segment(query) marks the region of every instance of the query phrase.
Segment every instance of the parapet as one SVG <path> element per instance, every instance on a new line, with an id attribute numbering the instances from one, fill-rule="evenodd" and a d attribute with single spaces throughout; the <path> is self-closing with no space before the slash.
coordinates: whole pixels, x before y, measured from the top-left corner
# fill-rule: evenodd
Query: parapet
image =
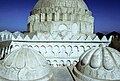
<path id="1" fill-rule="evenodd" d="M 46 41 L 57 41 L 62 42 L 60 41 L 73 42 L 104 42 L 102 43 L 107 42 L 111 42 L 112 38 L 112 37 L 111 35 L 109 39 L 108 40 L 106 36 L 103 36 L 101 40 L 97 35 L 94 34 L 92 35 L 81 34 L 77 35 L 68 35 L 70 36 L 66 35 L 65 37 L 61 37 L 60 35 L 53 36 L 55 35 L 50 34 L 50 35 L 38 33 L 31 35 L 33 34 L 28 34 L 26 35 L 20 32 L 17 32 L 11 33 L 8 31 L 2 31 L 4 32 L 0 32 L 0 39 L 1 43 L 3 41 L 11 41 L 9 40 L 14 41 L 42 41 L 40 42 L 44 41 L 48 42 Z"/>

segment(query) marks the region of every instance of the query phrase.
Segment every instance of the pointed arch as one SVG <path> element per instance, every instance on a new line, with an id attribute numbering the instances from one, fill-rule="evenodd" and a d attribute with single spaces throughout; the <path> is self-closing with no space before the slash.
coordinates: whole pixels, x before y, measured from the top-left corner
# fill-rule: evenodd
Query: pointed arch
<path id="1" fill-rule="evenodd" d="M 77 34 L 79 29 L 78 25 L 76 24 L 78 23 L 73 23 L 72 28 L 72 32 L 73 34 Z"/>

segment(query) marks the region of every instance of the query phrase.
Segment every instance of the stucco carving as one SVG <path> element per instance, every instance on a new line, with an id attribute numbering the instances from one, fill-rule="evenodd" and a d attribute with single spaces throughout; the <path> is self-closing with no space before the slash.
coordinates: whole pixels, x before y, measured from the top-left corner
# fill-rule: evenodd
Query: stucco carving
<path id="1" fill-rule="evenodd" d="M 19 48 L 14 51 L 10 54 L 8 54 L 4 60 L 2 60 L 4 61 L 0 63 L 0 81 L 32 81 L 30 80 L 35 81 L 50 81 L 52 77 L 52 75 L 53 75 L 51 70 L 44 57 L 38 52 L 32 49 L 25 46 L 23 47 L 19 49 Z"/>
<path id="2" fill-rule="evenodd" d="M 72 23 L 76 22 L 82 25 L 78 25 L 78 29 L 76 29 L 77 33 L 80 33 L 93 34 L 94 26 L 94 18 L 89 10 L 83 0 L 61 0 L 63 1 L 53 0 L 50 1 L 46 0 L 39 0 L 38 2 L 31 13 L 33 14 L 31 15 L 30 16 L 28 20 L 28 24 L 31 24 L 27 26 L 30 26 L 28 27 L 30 32 L 36 32 L 34 31 L 45 33 L 41 30 L 40 32 L 39 29 L 43 29 L 44 26 L 44 29 L 49 25 L 49 28 L 51 29 L 46 29 L 47 30 L 51 32 L 53 30 L 51 30 L 55 25 L 55 28 L 58 28 L 59 25 L 64 24 Z M 50 25 L 48 24 L 51 23 L 52 21 L 53 25 Z M 63 22 L 56 22 L 58 21 L 65 21 Z M 37 21 L 38 21 L 37 23 L 33 23 Z M 46 25 L 45 25 L 42 23 L 46 23 Z M 84 29 L 84 30 L 80 30 L 80 29 Z M 88 31 L 84 31 L 86 30 L 90 30 Z M 67 25 L 66 25 L 66 26 L 70 27 Z M 73 26 L 71 25 L 70 25 L 71 27 Z M 73 31 L 73 29 L 70 30 Z M 31 19 L 32 17 L 32 21 Z M 57 31 L 56 29 L 55 31 Z"/>
<path id="3" fill-rule="evenodd" d="M 83 77 L 82 78 L 83 81 L 101 81 L 97 79 L 113 80 L 118 79 L 119 79 L 119 72 L 117 75 L 117 71 L 119 71 L 119 60 L 114 59 L 113 58 L 112 53 L 108 53 L 110 48 L 101 48 L 104 49 L 105 54 L 99 55 L 104 52 L 102 50 L 97 47 L 102 44 L 107 47 L 110 43 L 112 38 L 111 36 L 108 40 L 105 35 L 101 40 L 96 34 L 93 34 L 94 26 L 94 18 L 86 5 L 83 0 L 39 0 L 32 11 L 31 12 L 29 17 L 28 18 L 28 31 L 31 31 L 29 32 L 20 33 L 22 32 L 16 32 L 12 33 L 7 31 L 0 32 L 0 59 L 3 59 L 3 61 L 0 61 L 0 81 L 24 81 L 22 80 L 31 81 L 54 81 L 53 79 L 51 80 L 52 76 L 52 73 L 50 68 L 49 65 L 55 69 L 55 67 L 72 66 L 76 66 L 74 69 L 74 74 L 79 78 Z M 114 54 L 117 59 L 118 59 L 117 52 L 111 50 Z M 80 55 L 82 57 L 80 61 L 79 63 L 79 59 Z M 57 77 L 55 77 L 55 79 L 60 77 L 60 81 L 61 80 L 61 76 Z M 44 56 L 47 60 L 48 64 L 46 62 L 44 58 Z M 116 72 L 117 76 L 115 78 L 115 74 Z M 117 61 L 113 63 L 113 60 Z M 27 46 L 25 47 L 23 49 L 23 46 Z M 70 73 L 69 76 L 71 76 Z M 91 49 L 90 51 L 88 50 Z M 92 77 L 93 79 L 90 78 Z M 65 81 L 67 80 L 62 80 Z"/>
<path id="4" fill-rule="evenodd" d="M 120 55 L 119 55 L 120 53 L 120 52 L 119 52 L 116 50 L 112 48 L 108 47 L 104 47 L 100 46 L 101 47 L 94 47 L 88 50 L 84 53 L 81 56 L 78 63 L 74 68 L 73 72 L 77 77 L 83 81 L 107 81 L 120 80 L 120 72 L 119 74 L 120 68 L 119 70 L 120 64 L 120 59 L 119 61 Z"/>

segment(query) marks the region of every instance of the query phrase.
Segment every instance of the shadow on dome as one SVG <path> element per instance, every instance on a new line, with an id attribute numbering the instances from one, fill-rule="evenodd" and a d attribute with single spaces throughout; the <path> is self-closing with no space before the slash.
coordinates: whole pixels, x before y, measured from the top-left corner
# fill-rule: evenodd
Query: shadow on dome
<path id="1" fill-rule="evenodd" d="M 0 67 L 0 81 L 54 81 L 53 79 L 53 75 L 51 67 L 48 65 L 46 59 L 37 51 L 27 47 L 24 47 L 17 49 L 10 54 L 6 56 L 6 58 L 1 62 Z"/>
<path id="2" fill-rule="evenodd" d="M 83 53 L 79 60 L 79 61 L 72 71 L 74 76 L 78 79 L 77 81 L 81 80 L 84 81 L 120 81 L 120 58 L 119 60 L 120 56 L 120 52 L 116 51 L 118 50 L 112 49 L 114 48 L 99 46 L 101 47 L 93 47 L 85 52 L 86 53 Z"/>

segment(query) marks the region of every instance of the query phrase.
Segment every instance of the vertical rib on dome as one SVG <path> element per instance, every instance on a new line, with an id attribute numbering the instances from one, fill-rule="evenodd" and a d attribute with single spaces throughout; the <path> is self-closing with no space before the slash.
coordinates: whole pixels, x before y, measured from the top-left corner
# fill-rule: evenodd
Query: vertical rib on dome
<path id="1" fill-rule="evenodd" d="M 21 48 L 14 51 L 5 58 L 2 64 L 0 64 L 0 81 L 19 81 L 17 80 L 22 81 L 39 81 L 37 80 L 42 81 L 50 81 L 52 77 L 52 72 L 49 65 L 48 66 L 47 62 L 43 56 L 38 52 L 30 48 L 24 47 Z"/>
<path id="2" fill-rule="evenodd" d="M 119 60 L 120 56 L 120 52 L 119 52 L 112 48 L 108 47 L 104 47 L 100 46 L 101 47 L 94 47 L 90 49 L 84 53 L 83 54 L 80 59 L 77 65 L 75 66 L 77 67 L 74 67 L 73 71 L 76 76 L 83 81 L 107 81 L 120 80 L 120 58 Z"/>

